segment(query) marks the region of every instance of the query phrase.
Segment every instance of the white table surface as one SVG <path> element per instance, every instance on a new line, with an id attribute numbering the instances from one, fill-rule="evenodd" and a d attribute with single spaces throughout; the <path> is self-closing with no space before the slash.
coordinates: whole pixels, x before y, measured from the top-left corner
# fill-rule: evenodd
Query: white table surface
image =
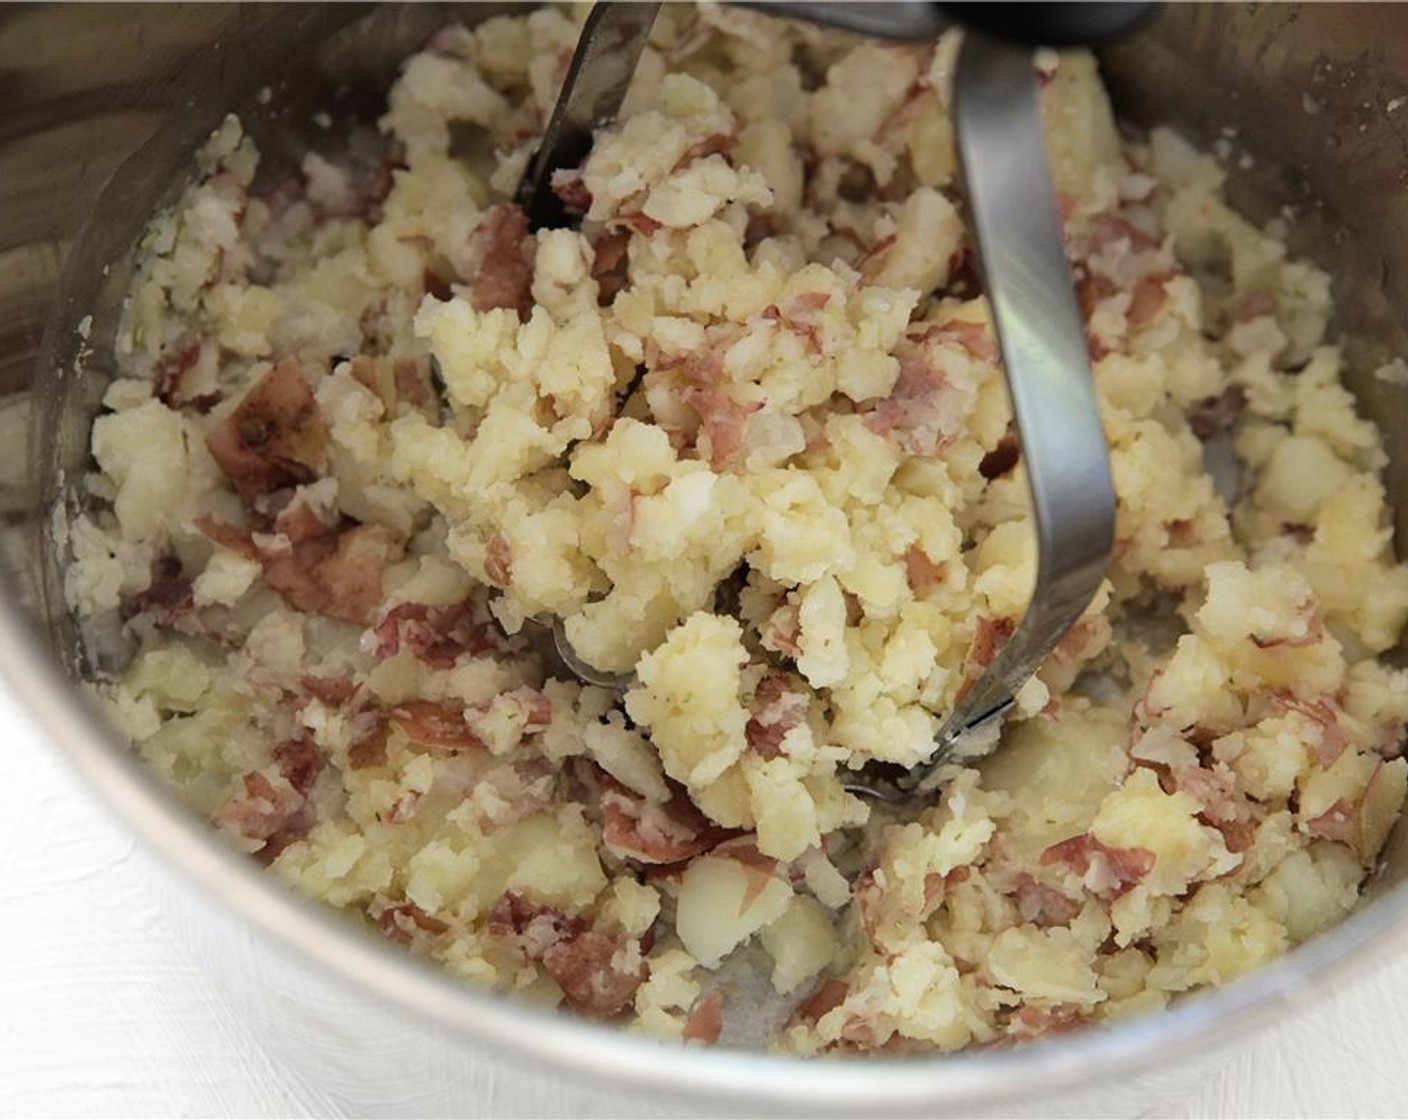
<path id="1" fill-rule="evenodd" d="M 398 1115 L 527 1116 L 550 1115 L 659 1117 L 671 1107 L 542 1075 L 526 1077 L 491 1058 L 455 1067 L 455 1091 L 429 1084 L 415 1100 L 363 1100 L 355 1107 L 312 1084 L 267 1041 L 255 1036 L 225 994 L 203 972 L 155 899 L 151 863 L 128 832 L 68 769 L 9 694 L 0 685 L 0 866 L 6 871 L 0 910 L 0 1116 L 287 1116 Z M 1148 1114 L 1175 1117 L 1408 1116 L 1408 952 L 1399 961 L 1360 978 L 1312 1013 L 1302 1013 L 1267 1032 L 1173 1106 L 1160 1105 Z"/>

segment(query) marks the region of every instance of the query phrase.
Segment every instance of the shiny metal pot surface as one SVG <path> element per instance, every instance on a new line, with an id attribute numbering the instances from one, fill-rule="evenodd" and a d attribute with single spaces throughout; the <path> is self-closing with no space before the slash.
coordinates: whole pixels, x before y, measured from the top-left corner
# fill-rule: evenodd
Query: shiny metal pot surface
<path id="1" fill-rule="evenodd" d="M 1347 921 L 1269 968 L 1161 1014 L 1020 1049 L 918 1060 L 798 1061 L 754 1054 L 662 1047 L 563 1016 L 547 1015 L 460 984 L 298 898 L 221 843 L 141 768 L 100 722 L 73 681 L 82 664 L 62 603 L 53 515 L 73 500 L 86 458 L 88 426 L 102 389 L 130 249 L 143 218 L 177 191 L 192 152 L 227 110 L 239 111 L 270 161 L 296 158 L 300 122 L 323 105 L 374 104 L 401 58 L 450 15 L 476 20 L 503 5 L 356 7 L 74 5 L 0 7 L 0 425 L 11 408 L 33 407 L 27 447 L 5 446 L 0 499 L 8 530 L 0 539 L 9 585 L 0 601 L 0 671 L 30 704 L 49 735 L 137 832 L 222 904 L 225 914 L 264 931 L 275 957 L 313 958 L 341 982 L 317 990 L 345 992 L 348 1017 L 374 1015 L 373 996 L 420 1015 L 426 1038 L 470 1042 L 682 1100 L 823 1111 L 951 1110 L 1038 1094 L 1047 1106 L 1061 1090 L 1106 1086 L 1134 1070 L 1220 1050 L 1244 1029 L 1327 992 L 1339 972 L 1358 968 L 1408 934 L 1408 829 L 1397 828 L 1369 900 Z M 1255 218 L 1288 213 L 1291 247 L 1331 270 L 1360 406 L 1389 434 L 1389 483 L 1400 540 L 1408 540 L 1408 390 L 1368 376 L 1386 356 L 1408 353 L 1398 311 L 1408 305 L 1408 8 L 1394 5 L 1170 5 L 1152 25 L 1104 59 L 1118 110 L 1131 124 L 1172 123 L 1203 145 L 1225 136 L 1255 159 L 1232 167 L 1231 198 Z M 266 106 L 256 95 L 266 84 L 275 94 Z"/>

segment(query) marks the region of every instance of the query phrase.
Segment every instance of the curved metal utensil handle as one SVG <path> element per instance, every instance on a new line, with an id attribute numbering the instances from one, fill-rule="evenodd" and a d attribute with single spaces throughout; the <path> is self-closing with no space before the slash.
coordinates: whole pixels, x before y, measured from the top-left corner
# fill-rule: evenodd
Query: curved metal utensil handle
<path id="1" fill-rule="evenodd" d="M 970 2 L 945 3 L 938 5 L 963 27 L 1009 42 L 1034 47 L 1057 47 L 1095 46 L 1121 37 L 1137 29 L 1157 10 L 1158 4 L 1139 0 L 1091 0 L 1087 2 Z"/>
<path id="2" fill-rule="evenodd" d="M 579 166 L 591 148 L 593 130 L 613 119 L 622 105 L 661 3 L 657 2 L 621 2 L 617 0 L 597 0 L 585 20 L 564 81 L 542 139 L 517 189 L 515 201 L 524 209 L 531 229 L 564 227 L 572 223 L 562 203 L 552 189 L 551 178 L 555 171 Z"/>
<path id="3" fill-rule="evenodd" d="M 941 731 L 940 761 L 958 735 L 1002 716 L 1021 687 L 1090 603 L 1106 571 L 1114 537 L 1115 499 L 1105 435 L 1098 412 L 1084 330 L 1067 261 L 1038 104 L 1036 79 L 1029 51 L 970 32 L 965 35 L 956 70 L 954 115 L 956 139 L 970 217 L 999 341 L 1031 493 L 1037 536 L 1038 566 L 1031 602 L 1019 626 L 985 673 L 961 701 Z"/>
<path id="4" fill-rule="evenodd" d="M 1030 46 L 1068 47 L 1097 45 L 1132 32 L 1152 15 L 1159 5 L 1147 0 L 1094 0 L 1090 2 L 1009 2 L 943 3 L 887 2 L 838 3 L 833 0 L 747 0 L 741 5 L 781 17 L 801 19 L 858 34 L 896 41 L 932 41 L 957 24 L 1001 39 Z"/>

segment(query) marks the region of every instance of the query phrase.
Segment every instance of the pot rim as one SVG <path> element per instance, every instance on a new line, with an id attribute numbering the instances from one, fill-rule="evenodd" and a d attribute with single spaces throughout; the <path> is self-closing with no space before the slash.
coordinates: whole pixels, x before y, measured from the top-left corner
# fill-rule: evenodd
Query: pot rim
<path id="1" fill-rule="evenodd" d="M 49 739 L 122 822 L 206 895 L 329 975 L 521 1064 L 540 1060 L 587 1078 L 644 1092 L 686 1093 L 699 1100 L 756 1111 L 760 1106 L 818 1114 L 917 1112 L 998 1104 L 1080 1089 L 1230 1045 L 1254 1028 L 1325 997 L 1336 981 L 1380 961 L 1408 927 L 1408 884 L 1361 903 L 1347 918 L 1282 958 L 1226 985 L 1185 999 L 1172 1008 L 1014 1048 L 971 1050 L 927 1057 L 811 1059 L 664 1043 L 526 1004 L 482 988 L 418 959 L 289 887 L 227 844 L 148 770 L 106 722 L 92 697 L 61 671 L 47 638 L 24 609 L 12 579 L 0 580 L 0 674 Z M 73 287 L 72 268 L 111 179 L 70 249 L 40 354 L 39 370 L 56 370 L 66 347 L 60 333 L 74 310 L 64 304 Z M 41 533 L 47 526 L 47 508 L 35 511 Z"/>

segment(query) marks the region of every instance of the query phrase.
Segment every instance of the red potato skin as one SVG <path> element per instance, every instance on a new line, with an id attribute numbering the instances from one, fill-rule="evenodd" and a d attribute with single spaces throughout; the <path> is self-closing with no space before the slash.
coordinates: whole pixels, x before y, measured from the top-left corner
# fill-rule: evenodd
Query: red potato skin
<path id="1" fill-rule="evenodd" d="M 529 233 L 526 215 L 517 205 L 502 204 L 489 209 L 472 237 L 482 241 L 484 248 L 482 262 L 470 285 L 470 302 L 474 310 L 511 309 L 526 321 L 532 310 L 531 286 L 533 274 L 532 250 L 535 243 Z"/>
<path id="2" fill-rule="evenodd" d="M 316 401 L 296 359 L 289 358 L 277 363 L 248 391 L 235 409 L 209 432 L 206 441 L 209 451 L 247 506 L 277 490 L 312 481 L 326 466 L 328 431 Z"/>

